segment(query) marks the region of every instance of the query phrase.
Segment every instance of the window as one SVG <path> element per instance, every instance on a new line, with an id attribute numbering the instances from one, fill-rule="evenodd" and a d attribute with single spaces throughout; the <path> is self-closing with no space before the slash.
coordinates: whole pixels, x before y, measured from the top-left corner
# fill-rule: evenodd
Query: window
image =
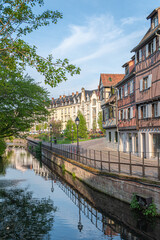
<path id="1" fill-rule="evenodd" d="M 119 120 L 121 120 L 121 111 L 119 111 Z"/>
<path id="2" fill-rule="evenodd" d="M 154 51 L 153 45 L 153 41 L 149 43 L 148 46 L 148 52 L 150 56 Z"/>
<path id="3" fill-rule="evenodd" d="M 116 130 L 115 135 L 115 141 L 117 144 L 118 140 L 118 134 Z"/>
<path id="4" fill-rule="evenodd" d="M 123 97 L 123 90 L 122 86 L 119 90 L 119 98 L 122 99 Z"/>
<path id="5" fill-rule="evenodd" d="M 134 90 L 134 81 L 132 79 L 130 82 L 130 94 L 132 94 Z"/>
<path id="6" fill-rule="evenodd" d="M 155 15 L 152 19 L 152 29 L 156 28 L 158 25 L 158 15 Z"/>
<path id="7" fill-rule="evenodd" d="M 123 121 L 124 117 L 124 110 L 121 110 L 121 118 Z"/>
<path id="8" fill-rule="evenodd" d="M 111 105 L 109 108 L 109 119 L 114 117 L 113 114 L 114 114 L 113 111 L 113 107 Z"/>
<path id="9" fill-rule="evenodd" d="M 152 117 L 158 117 L 158 103 L 154 103 L 153 105 L 152 103 Z"/>
<path id="10" fill-rule="evenodd" d="M 128 94 L 128 84 L 125 84 L 124 89 L 124 96 L 127 96 Z"/>
<path id="11" fill-rule="evenodd" d="M 144 90 L 148 88 L 148 77 L 145 77 L 143 80 L 143 88 Z"/>
<path id="12" fill-rule="evenodd" d="M 139 52 L 139 62 L 142 61 L 142 49 L 140 49 Z"/>
<path id="13" fill-rule="evenodd" d="M 149 75 L 140 80 L 140 91 L 142 91 L 150 88 L 151 87 L 152 79 L 152 74 Z"/>
<path id="14" fill-rule="evenodd" d="M 141 119 L 146 118 L 147 118 L 147 105 L 142 106 L 140 107 L 139 118 L 143 118 Z"/>
<path id="15" fill-rule="evenodd" d="M 109 132 L 109 142 L 111 142 L 111 132 Z"/>
<path id="16" fill-rule="evenodd" d="M 92 104 L 94 107 L 96 104 L 96 99 L 93 99 Z"/>
<path id="17" fill-rule="evenodd" d="M 128 108 L 128 119 L 132 118 L 131 117 L 131 110 L 132 109 Z"/>
<path id="18" fill-rule="evenodd" d="M 103 118 L 103 123 L 105 120 L 105 110 L 103 108 L 102 113 L 103 117 L 102 115 Z"/>

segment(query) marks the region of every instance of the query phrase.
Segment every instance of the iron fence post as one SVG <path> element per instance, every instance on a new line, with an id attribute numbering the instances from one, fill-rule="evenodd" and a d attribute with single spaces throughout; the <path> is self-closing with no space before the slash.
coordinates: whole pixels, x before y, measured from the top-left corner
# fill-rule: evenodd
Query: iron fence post
<path id="1" fill-rule="evenodd" d="M 145 176 L 145 172 L 144 163 L 144 151 L 143 154 L 143 160 L 142 158 L 143 162 L 142 164 L 143 164 L 142 168 L 142 172 L 143 178 Z"/>
<path id="2" fill-rule="evenodd" d="M 100 151 L 100 155 L 101 165 L 101 172 L 102 170 L 102 151 Z"/>
<path id="3" fill-rule="evenodd" d="M 160 181 L 160 169 L 159 156 L 159 151 L 158 153 L 158 178 Z"/>
<path id="4" fill-rule="evenodd" d="M 108 165 L 109 169 L 109 173 L 110 171 L 110 151 L 108 151 L 108 159 L 109 167 Z"/>
<path id="5" fill-rule="evenodd" d="M 131 158 L 131 151 L 130 154 L 130 158 L 129 156 L 130 162 L 130 175 L 132 175 L 132 171 Z"/>
<path id="6" fill-rule="evenodd" d="M 118 162 L 119 174 L 121 170 L 120 165 L 120 151 L 118 151 Z"/>

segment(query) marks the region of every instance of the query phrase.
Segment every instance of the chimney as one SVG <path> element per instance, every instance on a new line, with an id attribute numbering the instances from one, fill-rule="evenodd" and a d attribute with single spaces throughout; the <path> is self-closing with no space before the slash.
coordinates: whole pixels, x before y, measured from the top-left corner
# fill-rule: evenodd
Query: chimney
<path id="1" fill-rule="evenodd" d="M 62 97 L 60 94 L 59 98 L 61 99 Z"/>
<path id="2" fill-rule="evenodd" d="M 74 96 L 74 92 L 72 92 L 72 98 Z"/>
<path id="3" fill-rule="evenodd" d="M 65 95 L 63 95 L 63 98 L 65 98 Z"/>
<path id="4" fill-rule="evenodd" d="M 78 95 L 78 91 L 76 91 L 76 95 Z"/>

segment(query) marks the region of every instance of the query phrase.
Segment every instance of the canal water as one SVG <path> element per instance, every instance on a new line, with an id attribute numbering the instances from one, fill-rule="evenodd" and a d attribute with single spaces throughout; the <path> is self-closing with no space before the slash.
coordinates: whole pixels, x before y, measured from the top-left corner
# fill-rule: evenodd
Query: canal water
<path id="1" fill-rule="evenodd" d="M 8 148 L 3 159 L 0 160 L 0 239 L 16 239 L 20 240 L 24 239 L 39 240 L 37 239 L 74 240 L 80 239 L 83 240 L 111 239 L 115 240 L 124 239 L 124 240 L 131 239 L 131 240 L 160 239 L 160 224 L 158 219 L 156 222 L 145 222 L 140 218 L 134 215 L 127 204 L 111 198 L 97 192 L 87 186 L 68 173 L 62 170 L 57 166 L 48 160 L 44 160 L 43 163 L 39 161 L 26 150 L 18 148 L 13 149 Z"/>

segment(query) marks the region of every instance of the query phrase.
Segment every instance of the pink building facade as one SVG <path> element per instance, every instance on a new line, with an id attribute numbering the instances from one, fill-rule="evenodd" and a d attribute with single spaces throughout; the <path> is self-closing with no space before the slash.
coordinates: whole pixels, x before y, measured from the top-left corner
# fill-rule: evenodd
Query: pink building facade
<path id="1" fill-rule="evenodd" d="M 135 82 L 135 101 L 137 106 L 138 130 L 138 142 L 139 152 L 146 157 L 152 157 L 156 156 L 157 152 L 160 152 L 160 8 L 156 8 L 147 18 L 147 20 L 150 20 L 150 27 L 149 29 L 141 41 L 131 52 L 135 52 L 135 69 L 136 73 Z"/>
<path id="2" fill-rule="evenodd" d="M 137 112 L 135 100 L 135 60 L 133 56 L 132 60 L 126 63 L 121 67 L 125 67 L 125 76 L 122 81 L 119 82 L 116 86 L 117 90 L 117 94 L 118 116 L 118 124 L 117 128 L 119 133 L 119 151 L 127 152 L 131 152 L 137 154 L 138 152 L 138 139 L 137 118 Z"/>

